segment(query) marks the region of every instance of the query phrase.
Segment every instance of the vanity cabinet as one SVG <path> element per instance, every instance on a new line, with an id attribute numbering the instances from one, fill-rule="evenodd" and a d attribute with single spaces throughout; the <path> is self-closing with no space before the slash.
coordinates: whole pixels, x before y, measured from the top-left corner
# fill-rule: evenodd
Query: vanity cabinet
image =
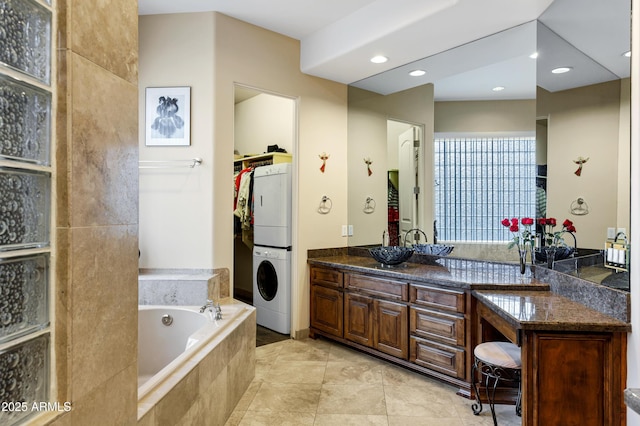
<path id="1" fill-rule="evenodd" d="M 408 359 L 408 309 L 406 304 L 396 303 L 392 301 L 406 302 L 408 298 L 408 283 L 357 274 L 345 274 L 345 309 L 344 313 L 345 329 L 345 338 L 356 343 L 363 345 L 404 360 Z"/>
<path id="2" fill-rule="evenodd" d="M 466 366 L 466 336 L 465 332 L 466 292 L 456 291 L 420 285 L 380 276 L 346 272 L 313 266 L 311 270 L 311 337 L 318 333 L 393 360 L 407 367 L 447 380 L 460 385 L 465 378 Z"/>
<path id="3" fill-rule="evenodd" d="M 310 289 L 310 323 L 312 332 L 315 329 L 337 337 L 343 337 L 343 318 L 344 305 L 343 282 L 343 273 L 334 269 L 312 267 L 310 273 L 311 288 Z"/>
<path id="4" fill-rule="evenodd" d="M 406 305 L 375 299 L 371 297 L 345 292 L 345 329 L 344 338 L 349 340 L 404 360 L 408 360 L 408 309 Z"/>
<path id="5" fill-rule="evenodd" d="M 467 341 L 465 332 L 466 294 L 461 291 L 457 291 L 420 285 L 412 285 L 410 293 L 410 361 L 424 367 L 455 378 L 464 379 L 466 374 L 466 345 Z"/>

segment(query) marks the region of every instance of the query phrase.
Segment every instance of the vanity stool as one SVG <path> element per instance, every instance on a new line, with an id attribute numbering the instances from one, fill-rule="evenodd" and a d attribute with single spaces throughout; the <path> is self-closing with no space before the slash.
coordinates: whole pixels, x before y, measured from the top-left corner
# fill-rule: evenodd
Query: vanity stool
<path id="1" fill-rule="evenodd" d="M 474 350 L 474 362 L 472 370 L 472 384 L 476 399 L 476 403 L 472 404 L 472 409 L 475 415 L 478 415 L 483 409 L 475 379 L 476 370 L 479 370 L 484 378 L 485 389 L 495 426 L 497 423 L 494 406 L 495 391 L 499 381 L 518 382 L 518 395 L 516 403 L 516 414 L 521 417 L 521 371 L 522 365 L 521 361 L 520 348 L 514 344 L 507 342 L 485 342 L 476 346 Z M 489 389 L 491 386 L 491 393 Z"/>

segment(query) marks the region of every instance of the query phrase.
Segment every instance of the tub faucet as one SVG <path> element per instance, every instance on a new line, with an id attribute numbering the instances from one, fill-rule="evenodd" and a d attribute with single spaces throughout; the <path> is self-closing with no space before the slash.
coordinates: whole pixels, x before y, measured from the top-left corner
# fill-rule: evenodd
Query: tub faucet
<path id="1" fill-rule="evenodd" d="M 222 318 L 222 313 L 221 308 L 219 303 L 216 304 L 213 300 L 209 299 L 208 299 L 205 305 L 200 308 L 200 313 L 204 313 L 207 309 L 210 314 L 212 320 L 221 320 Z"/>

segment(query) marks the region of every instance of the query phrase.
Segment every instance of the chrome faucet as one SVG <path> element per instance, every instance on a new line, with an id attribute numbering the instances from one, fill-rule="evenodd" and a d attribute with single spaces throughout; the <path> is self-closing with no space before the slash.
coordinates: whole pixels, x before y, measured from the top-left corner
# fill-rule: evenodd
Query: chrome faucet
<path id="1" fill-rule="evenodd" d="M 210 314 L 212 320 L 221 320 L 222 318 L 222 312 L 221 307 L 219 303 L 216 304 L 213 300 L 209 299 L 207 299 L 207 301 L 205 305 L 200 308 L 200 313 L 204 313 L 207 309 Z"/>

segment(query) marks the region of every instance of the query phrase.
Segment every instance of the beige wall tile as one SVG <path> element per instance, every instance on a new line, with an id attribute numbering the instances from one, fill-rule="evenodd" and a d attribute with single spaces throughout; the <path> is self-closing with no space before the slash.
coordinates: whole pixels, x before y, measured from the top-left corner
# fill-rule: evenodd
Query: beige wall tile
<path id="1" fill-rule="evenodd" d="M 173 388 L 172 392 L 170 393 L 157 404 L 156 409 L 156 424 L 161 425 L 176 425 L 187 413 L 195 402 L 198 395 L 198 388 L 199 390 L 197 369 L 191 372 Z"/>
<path id="2" fill-rule="evenodd" d="M 212 381 L 208 382 L 208 389 L 200 392 L 200 397 L 198 403 L 203 416 L 199 421 L 199 424 L 224 425 L 227 418 L 228 407 L 231 403 L 228 398 L 226 387 L 228 379 L 226 368 Z M 202 383 L 200 383 L 200 388 L 203 388 Z"/>
<path id="3" fill-rule="evenodd" d="M 87 60 L 72 53 L 67 58 L 72 75 L 71 84 L 71 104 L 69 108 L 71 131 L 69 146 L 71 156 L 70 185 L 70 226 L 138 224 L 138 196 L 137 87 L 111 74 Z"/>
<path id="4" fill-rule="evenodd" d="M 137 426 L 154 426 L 156 425 L 155 416 L 155 409 L 151 409 L 137 422 Z"/>
<path id="5" fill-rule="evenodd" d="M 51 426 L 72 426 L 72 421 L 71 419 L 72 417 L 70 412 L 57 417 L 53 420 L 47 424 Z"/>
<path id="6" fill-rule="evenodd" d="M 82 397 L 95 387 L 137 361 L 137 228 L 133 226 L 78 228 L 72 230 L 70 254 L 73 260 L 71 276 L 72 296 L 72 343 L 70 352 L 72 370 L 71 395 L 75 400 Z"/>
<path id="7" fill-rule="evenodd" d="M 77 425 L 111 424 L 116 425 L 127 425 L 134 424 L 137 417 L 137 388 L 136 384 L 137 374 L 137 364 L 134 363 L 110 379 L 102 383 L 90 393 L 73 401 L 72 416 L 72 424 Z"/>
<path id="8" fill-rule="evenodd" d="M 138 76 L 138 24 L 137 1 L 124 0 L 98 1 L 76 0 L 66 0 L 68 22 L 66 28 L 70 31 L 68 43 L 68 48 L 85 57 L 114 74 L 136 85 Z"/>
<path id="9" fill-rule="evenodd" d="M 59 50 L 57 54 L 58 55 L 57 68 L 57 89 L 56 93 L 57 99 L 55 123 L 55 138 L 56 136 L 55 151 L 51 155 L 55 157 L 56 173 L 57 177 L 55 183 L 56 197 L 54 201 L 56 212 L 56 226 L 69 226 L 69 189 L 68 172 L 70 165 L 68 145 L 68 138 L 69 140 L 67 121 L 68 121 L 67 96 L 68 92 L 67 87 L 68 78 L 67 59 L 67 54 L 66 50 Z"/>
<path id="10" fill-rule="evenodd" d="M 57 247 L 56 256 L 53 260 L 55 268 L 55 294 L 53 310 L 54 314 L 53 326 L 55 330 L 54 346 L 54 350 L 56 354 L 54 369 L 56 376 L 58 401 L 64 402 L 69 400 L 69 377 L 71 370 L 69 363 L 69 348 L 71 344 L 71 323 L 70 319 L 71 309 L 71 288 L 69 280 L 69 268 L 70 262 L 68 250 L 69 248 L 69 231 L 65 228 L 58 228 L 56 231 L 56 245 Z"/>
<path id="11" fill-rule="evenodd" d="M 210 388 L 211 384 L 221 373 L 226 372 L 226 366 L 229 358 L 224 354 L 227 352 L 224 344 L 219 344 L 198 364 L 200 392 L 205 392 Z"/>

